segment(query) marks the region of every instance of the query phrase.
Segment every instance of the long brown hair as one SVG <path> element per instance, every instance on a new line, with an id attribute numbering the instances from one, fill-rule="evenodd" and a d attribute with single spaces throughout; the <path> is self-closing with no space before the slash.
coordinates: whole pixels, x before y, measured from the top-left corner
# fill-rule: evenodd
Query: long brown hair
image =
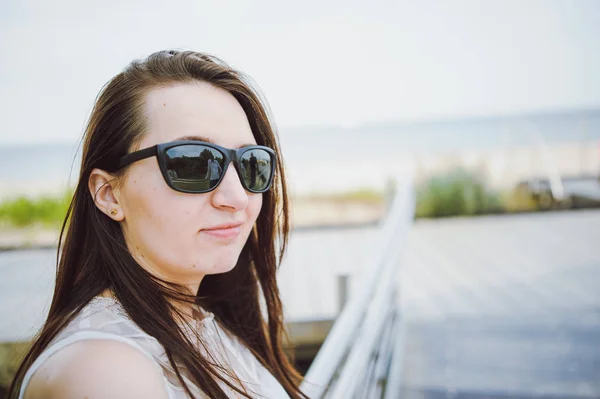
<path id="1" fill-rule="evenodd" d="M 182 376 L 182 369 L 188 378 L 211 398 L 228 398 L 217 382 L 220 380 L 244 396 L 249 397 L 245 390 L 226 380 L 181 331 L 176 318 L 181 316 L 173 300 L 190 301 L 174 284 L 165 284 L 144 270 L 128 251 L 120 225 L 98 210 L 88 188 L 90 174 L 94 167 L 114 172 L 118 179 L 125 171 L 114 171 L 117 160 L 135 148 L 147 127 L 142 110 L 146 95 L 150 90 L 170 84 L 203 81 L 225 90 L 234 96 L 245 112 L 257 143 L 273 148 L 278 155 L 277 173 L 272 189 L 263 195 L 263 205 L 253 230 L 241 253 L 236 267 L 228 273 L 205 276 L 196 295 L 190 300 L 199 303 L 246 345 L 281 384 L 292 398 L 306 397 L 299 390 L 301 377 L 285 354 L 283 348 L 285 334 L 281 303 L 276 280 L 276 270 L 285 250 L 290 226 L 284 170 L 276 135 L 264 102 L 247 77 L 214 56 L 196 52 L 171 50 L 154 53 L 145 59 L 135 61 L 108 82 L 98 96 L 83 138 L 82 159 L 79 180 L 60 234 L 57 261 L 56 285 L 48 317 L 21 365 L 11 386 L 9 397 L 17 397 L 25 373 L 39 355 L 92 298 L 110 288 L 131 319 L 142 329 L 161 343 L 178 378 L 190 397 L 192 393 Z"/>

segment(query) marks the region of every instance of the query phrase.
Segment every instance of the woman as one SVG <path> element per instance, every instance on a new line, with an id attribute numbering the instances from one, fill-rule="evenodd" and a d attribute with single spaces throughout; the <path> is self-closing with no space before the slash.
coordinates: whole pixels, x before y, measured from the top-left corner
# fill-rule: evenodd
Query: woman
<path id="1" fill-rule="evenodd" d="M 48 318 L 18 371 L 11 389 L 11 397 L 30 399 L 45 398 L 138 398 L 153 399 L 198 397 L 221 398 L 238 397 L 305 398 L 299 389 L 301 378 L 282 351 L 283 322 L 282 308 L 276 283 L 276 268 L 286 246 L 289 225 L 284 174 L 276 137 L 263 104 L 244 76 L 214 57 L 194 52 L 163 51 L 131 64 L 107 84 L 98 97 L 85 133 L 80 177 L 61 235 L 56 285 Z M 249 179 L 248 163 L 256 157 L 260 173 L 269 179 Z M 210 167 L 215 160 L 220 168 Z"/>

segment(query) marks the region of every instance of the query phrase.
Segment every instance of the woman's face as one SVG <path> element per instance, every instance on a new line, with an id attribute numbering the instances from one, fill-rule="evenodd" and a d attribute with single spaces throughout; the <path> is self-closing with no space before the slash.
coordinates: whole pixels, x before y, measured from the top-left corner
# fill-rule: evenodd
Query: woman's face
<path id="1" fill-rule="evenodd" d="M 177 192 L 168 187 L 161 174 L 156 156 L 132 164 L 124 177 L 123 185 L 115 193 L 124 216 L 122 226 L 127 244 L 132 254 L 141 265 L 154 274 L 169 281 L 187 285 L 196 290 L 204 275 L 227 272 L 234 267 L 262 207 L 262 194 L 253 194 L 244 190 L 234 166 L 230 164 L 222 181 L 214 191 L 202 194 L 190 194 Z M 145 114 L 147 121 L 147 131 L 137 149 L 142 149 L 161 143 L 184 139 L 197 139 L 211 142 L 229 148 L 237 148 L 256 143 L 245 113 L 235 98 L 226 91 L 205 83 L 198 82 L 173 85 L 152 90 L 146 97 Z M 237 226 L 230 228 L 218 228 L 231 225 Z"/>

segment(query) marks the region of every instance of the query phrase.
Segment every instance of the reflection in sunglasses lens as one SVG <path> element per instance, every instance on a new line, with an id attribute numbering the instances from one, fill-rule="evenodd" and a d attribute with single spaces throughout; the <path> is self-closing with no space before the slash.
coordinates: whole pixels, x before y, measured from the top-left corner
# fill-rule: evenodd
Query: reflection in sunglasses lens
<path id="1" fill-rule="evenodd" d="M 272 162 L 270 154 L 266 151 L 259 149 L 254 149 L 244 152 L 240 160 L 241 177 L 249 190 L 256 191 L 262 191 L 267 187 L 271 178 L 272 170 Z"/>
<path id="2" fill-rule="evenodd" d="M 217 184 L 219 180 L 224 167 L 224 155 L 215 149 L 201 145 L 183 145 L 171 148 L 166 151 L 166 164 L 167 174 L 172 185 L 178 189 L 193 192 L 201 192 L 210 190 Z"/>

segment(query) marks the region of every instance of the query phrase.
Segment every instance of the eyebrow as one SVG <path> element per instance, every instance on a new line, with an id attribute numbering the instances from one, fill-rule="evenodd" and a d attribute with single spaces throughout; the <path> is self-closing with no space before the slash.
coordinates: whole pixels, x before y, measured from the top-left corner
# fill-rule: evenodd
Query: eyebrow
<path id="1" fill-rule="evenodd" d="M 207 142 L 213 144 L 217 144 L 212 140 L 207 137 L 203 136 L 197 136 L 193 135 L 191 136 L 184 136 L 176 138 L 174 141 L 182 141 L 187 140 L 200 141 Z"/>
<path id="2" fill-rule="evenodd" d="M 207 137 L 203 136 L 200 136 L 193 135 L 189 136 L 184 136 L 176 138 L 174 141 L 187 140 L 197 141 L 201 141 L 217 145 L 214 141 Z M 240 148 L 257 145 L 254 143 L 246 143 L 248 144 L 243 144 L 236 148 Z"/>

